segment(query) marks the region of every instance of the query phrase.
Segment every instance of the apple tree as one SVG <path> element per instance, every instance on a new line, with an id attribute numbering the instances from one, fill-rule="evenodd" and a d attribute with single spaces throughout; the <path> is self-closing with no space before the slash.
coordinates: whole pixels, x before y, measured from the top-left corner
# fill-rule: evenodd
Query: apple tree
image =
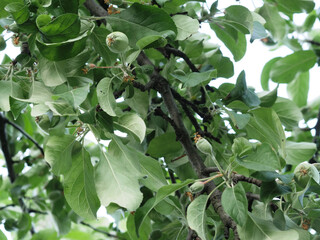
<path id="1" fill-rule="evenodd" d="M 0 0 L 0 50 L 7 51 L 6 45 L 11 41 L 21 48 L 20 54 L 12 59 L 5 55 L 0 66 L 0 136 L 1 146 L 0 217 L 2 228 L 0 239 L 7 239 L 5 234 L 13 239 L 127 239 L 131 240 L 230 239 L 264 239 L 303 240 L 320 238 L 320 197 L 319 174 L 320 100 L 308 102 L 309 70 L 318 65 L 320 52 L 319 10 L 313 0 L 259 0 L 255 9 L 249 9 L 239 1 L 231 1 L 229 6 L 222 8 L 219 1 L 190 0 Z M 259 93 L 247 86 L 245 72 L 238 73 L 234 81 L 227 80 L 234 75 L 234 65 L 244 57 L 248 48 L 258 41 L 275 51 L 279 47 L 291 49 L 289 55 L 281 57 L 274 51 L 274 58 L 266 63 L 261 74 L 261 85 L 264 91 Z M 286 86 L 289 98 L 278 97 L 278 85 Z M 304 17 L 304 24 L 297 24 L 294 20 L 298 14 Z M 226 57 L 226 48 L 233 56 Z M 217 85 L 217 79 L 226 80 Z"/>

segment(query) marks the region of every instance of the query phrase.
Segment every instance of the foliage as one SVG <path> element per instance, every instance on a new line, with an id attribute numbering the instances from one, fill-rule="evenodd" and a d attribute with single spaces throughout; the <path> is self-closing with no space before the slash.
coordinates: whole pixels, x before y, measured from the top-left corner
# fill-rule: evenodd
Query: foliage
<path id="1" fill-rule="evenodd" d="M 238 3 L 221 10 L 217 0 L 209 6 L 204 0 L 193 1 L 183 0 L 113 1 L 77 0 L 1 0 L 0 5 L 0 48 L 5 50 L 8 37 L 21 48 L 21 53 L 14 59 L 5 56 L 0 66 L 0 136 L 2 153 L 0 157 L 7 173 L 2 175 L 0 185 L 0 218 L 5 230 L 15 239 L 131 239 L 280 239 L 320 239 L 319 210 L 319 173 L 320 101 L 308 102 L 309 70 L 320 62 L 320 31 L 314 27 L 320 18 L 319 11 L 312 0 L 264 0 L 262 5 L 252 11 Z M 250 45 L 248 40 L 261 42 L 272 49 L 287 47 L 293 52 L 284 58 L 276 56 L 265 65 L 261 75 L 261 85 L 265 92 L 257 93 L 247 85 L 245 71 L 240 72 L 235 83 L 216 84 L 215 79 L 227 79 L 234 75 L 233 64 L 243 58 Z M 290 99 L 278 97 L 277 88 L 269 91 L 269 81 L 279 84 L 286 84 Z M 234 59 L 228 58 L 216 43 L 219 38 L 230 51 Z M 298 25 L 293 21 L 295 14 L 305 15 L 304 25 Z M 199 32 L 205 22 L 216 35 Z M 97 220 L 97 210 L 107 210 L 109 217 L 105 214 Z M 305 168 L 294 169 L 302 162 Z M 7 238 L 0 232 L 0 239 Z"/>

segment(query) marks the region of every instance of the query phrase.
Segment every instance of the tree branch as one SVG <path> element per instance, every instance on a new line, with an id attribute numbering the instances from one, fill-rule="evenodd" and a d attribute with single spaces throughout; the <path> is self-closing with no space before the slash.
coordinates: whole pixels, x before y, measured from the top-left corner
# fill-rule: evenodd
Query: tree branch
<path id="1" fill-rule="evenodd" d="M 179 140 L 182 145 L 183 146 L 191 164 L 196 172 L 199 178 L 204 178 L 209 176 L 202 173 L 206 167 L 203 162 L 203 161 L 193 143 L 189 137 L 188 131 L 186 129 L 183 122 L 179 111 L 174 98 L 173 93 L 166 79 L 164 78 L 158 73 L 155 70 L 150 77 L 155 83 L 153 88 L 161 94 L 165 104 L 171 117 L 171 118 L 177 127 L 181 136 Z M 212 194 L 210 198 L 212 204 L 216 212 L 217 212 L 225 226 L 229 229 L 230 227 L 234 232 L 234 239 L 238 240 L 240 239 L 237 230 L 237 226 L 235 222 L 227 215 L 223 209 L 221 202 L 221 192 L 215 189 L 216 187 L 213 181 L 212 181 L 205 185 L 208 194 L 215 190 Z M 139 65 L 145 65 L 150 61 L 144 54 L 140 54 L 137 60 Z"/>
<path id="2" fill-rule="evenodd" d="M 316 151 L 314 155 L 309 161 L 309 163 L 317 163 L 318 161 L 320 146 L 320 107 L 319 109 L 317 118 L 317 122 L 314 128 L 315 130 L 315 135 L 313 141 L 316 145 Z"/>
<path id="3" fill-rule="evenodd" d="M 94 0 L 86 0 L 84 3 L 84 5 L 89 11 L 92 16 L 103 17 L 107 16 L 108 14 L 108 12 Z M 106 20 L 104 19 L 102 19 L 101 22 L 104 22 L 102 23 L 106 24 Z"/>
<path id="4" fill-rule="evenodd" d="M 12 126 L 20 132 L 28 139 L 39 149 L 42 154 L 43 155 L 44 155 L 44 151 L 43 149 L 36 140 L 35 140 L 27 133 L 18 125 L 10 121 L 6 118 L 5 117 L 5 122 L 10 125 Z"/>
<path id="5" fill-rule="evenodd" d="M 102 230 L 95 227 L 83 221 L 82 221 L 79 223 L 90 228 L 95 231 L 103 234 L 109 237 L 120 239 L 124 239 L 122 238 L 117 237 L 119 236 L 114 235 Z"/>
<path id="6" fill-rule="evenodd" d="M 6 118 L 2 115 L 4 114 L 0 113 L 0 134 L 1 148 L 4 155 L 6 164 L 8 171 L 8 175 L 11 183 L 15 183 L 14 182 L 16 179 L 16 175 L 13 167 L 14 163 L 11 156 L 9 149 L 9 144 L 7 138 L 6 129 Z M 19 197 L 18 202 L 19 200 L 19 204 L 23 212 L 28 212 L 27 209 L 26 205 L 22 197 Z M 33 226 L 31 226 L 30 233 L 33 234 L 35 233 Z"/>
<path id="7" fill-rule="evenodd" d="M 247 182 L 255 185 L 259 187 L 261 187 L 262 181 L 254 178 L 244 176 L 239 174 L 233 173 L 232 176 L 232 180 L 236 183 L 238 183 L 240 181 Z"/>
<path id="8" fill-rule="evenodd" d="M 196 66 L 192 63 L 189 57 L 183 52 L 179 50 L 169 46 L 170 45 L 168 45 L 163 48 L 158 48 L 157 50 L 161 52 L 166 58 L 169 58 L 170 54 L 172 54 L 177 57 L 181 57 L 186 63 L 188 65 L 192 72 L 199 72 L 199 71 Z"/>

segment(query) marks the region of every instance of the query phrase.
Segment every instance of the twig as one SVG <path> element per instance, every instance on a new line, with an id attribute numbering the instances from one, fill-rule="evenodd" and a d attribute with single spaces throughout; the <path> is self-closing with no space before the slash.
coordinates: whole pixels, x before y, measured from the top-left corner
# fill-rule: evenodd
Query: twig
<path id="1" fill-rule="evenodd" d="M 313 141 L 316 145 L 316 151 L 314 155 L 309 161 L 309 163 L 314 163 L 318 162 L 319 153 L 320 147 L 320 107 L 319 109 L 317 118 L 317 122 L 314 128 L 315 130 L 315 135 Z"/>
<path id="2" fill-rule="evenodd" d="M 219 169 L 216 167 L 208 167 L 204 169 L 203 168 L 203 173 L 204 175 L 208 175 L 212 173 L 219 172 Z"/>
<path id="3" fill-rule="evenodd" d="M 244 176 L 239 174 L 233 173 L 232 176 L 232 180 L 236 183 L 238 183 L 240 181 L 247 182 L 255 185 L 259 187 L 261 187 L 262 181 L 254 178 Z"/>
<path id="4" fill-rule="evenodd" d="M 0 207 L 0 211 L 5 209 L 9 207 L 13 207 L 16 205 L 14 204 L 10 204 Z"/>
<path id="5" fill-rule="evenodd" d="M 174 56 L 181 57 L 187 64 L 193 73 L 194 72 L 199 72 L 199 71 L 196 67 L 191 61 L 189 57 L 183 52 L 179 50 L 174 48 L 167 45 L 163 48 L 158 48 L 159 51 L 167 58 L 169 58 L 170 54 L 173 54 Z"/>
<path id="6" fill-rule="evenodd" d="M 0 113 L 0 135 L 1 147 L 3 154 L 5 158 L 6 165 L 8 170 L 8 175 L 11 183 L 14 183 L 15 179 L 16 181 L 16 177 L 13 166 L 14 164 L 9 149 L 9 144 L 7 138 L 6 129 L 6 122 L 7 124 L 6 118 L 2 115 L 4 114 Z M 21 208 L 23 212 L 27 212 L 27 208 L 22 197 L 21 197 L 18 199 L 20 207 Z M 33 235 L 35 232 L 33 226 L 31 226 L 30 233 Z"/>
<path id="7" fill-rule="evenodd" d="M 6 118 L 5 117 L 5 122 L 10 125 L 12 126 L 20 132 L 28 139 L 39 149 L 42 154 L 43 155 L 44 155 L 44 151 L 43 149 L 36 140 L 35 140 L 27 133 L 18 125 L 12 122 Z"/>
<path id="8" fill-rule="evenodd" d="M 170 168 L 168 172 L 169 174 L 170 179 L 173 185 L 174 184 L 176 183 L 175 175 L 174 177 L 174 173 Z M 179 190 L 175 192 L 176 196 L 180 199 L 181 195 Z"/>
<path id="9" fill-rule="evenodd" d="M 103 234 L 109 237 L 120 239 L 123 239 L 118 237 L 119 236 L 114 235 L 102 230 L 95 227 L 83 221 L 82 221 L 79 223 L 90 228 L 95 231 Z"/>
<path id="10" fill-rule="evenodd" d="M 304 40 L 304 41 L 316 46 L 320 46 L 320 42 L 319 42 L 312 40 Z"/>

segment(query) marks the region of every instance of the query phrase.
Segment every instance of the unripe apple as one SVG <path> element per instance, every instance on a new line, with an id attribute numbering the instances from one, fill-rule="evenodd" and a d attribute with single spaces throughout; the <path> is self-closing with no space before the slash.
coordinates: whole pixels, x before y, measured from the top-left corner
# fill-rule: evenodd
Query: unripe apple
<path id="1" fill-rule="evenodd" d="M 109 34 L 106 39 L 106 43 L 110 50 L 115 53 L 121 53 L 125 51 L 128 47 L 128 45 L 129 41 L 127 36 L 124 33 L 120 32 L 113 32 Z"/>
<path id="2" fill-rule="evenodd" d="M 318 184 L 319 182 L 319 173 L 316 167 L 309 163 L 305 162 L 304 162 L 302 163 L 301 163 L 295 168 L 294 173 L 294 178 L 296 182 L 300 187 L 305 188 L 312 177 Z"/>

